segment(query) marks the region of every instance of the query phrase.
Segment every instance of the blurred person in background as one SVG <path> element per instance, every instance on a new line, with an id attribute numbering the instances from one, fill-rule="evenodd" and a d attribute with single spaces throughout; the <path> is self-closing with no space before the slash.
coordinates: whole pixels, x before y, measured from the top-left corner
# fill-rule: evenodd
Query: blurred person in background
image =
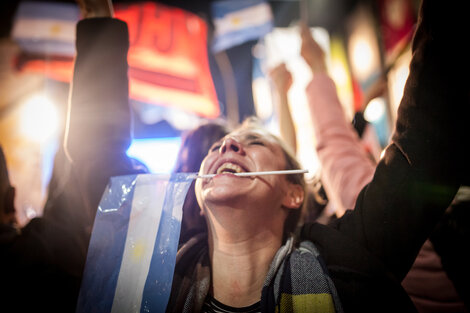
<path id="1" fill-rule="evenodd" d="M 273 84 L 274 97 L 274 101 L 279 121 L 279 130 L 280 136 L 287 144 L 291 149 L 294 156 L 297 152 L 297 142 L 296 131 L 289 105 L 288 93 L 292 85 L 293 81 L 292 75 L 287 69 L 286 64 L 282 63 L 269 70 L 268 75 Z M 326 218 L 325 213 L 325 209 L 328 201 L 320 178 L 316 175 L 311 181 L 307 181 L 307 189 L 306 200 L 309 204 L 305 207 L 308 208 L 303 212 L 305 221 L 311 221 L 322 220 Z"/>
<path id="2" fill-rule="evenodd" d="M 0 145 L 0 243 L 7 242 L 12 238 L 17 235 L 18 231 L 18 224 L 16 216 L 16 211 L 14 203 L 15 195 L 15 189 L 10 183 L 7 164 L 6 161 L 5 156 L 3 152 L 3 149 Z"/>
<path id="3" fill-rule="evenodd" d="M 3 308 L 8 312 L 29 312 L 34 311 L 61 312 L 74 312 L 79 291 L 95 214 L 101 197 L 110 177 L 122 175 L 148 173 L 147 169 L 139 162 L 127 156 L 126 152 L 131 142 L 131 113 L 128 99 L 127 60 L 128 38 L 114 37 L 113 29 L 122 27 L 123 22 L 110 23 L 105 30 L 95 26 L 103 17 L 112 15 L 112 7 L 109 1 L 93 1 L 79 0 L 83 19 L 77 24 L 76 53 L 64 141 L 64 146 L 57 152 L 43 217 L 34 218 L 15 236 L 1 245 L 2 265 L 2 281 L 5 285 Z"/>
<path id="4" fill-rule="evenodd" d="M 392 140 L 371 179 L 358 195 L 353 210 L 348 210 L 339 218 L 328 225 L 309 223 L 302 226 L 298 239 L 286 235 L 287 210 L 299 210 L 302 194 L 293 192 L 290 188 L 295 188 L 280 177 L 262 178 L 240 178 L 230 173 L 291 167 L 282 164 L 287 158 L 282 142 L 255 127 L 243 127 L 232 132 L 214 146 L 202 164 L 201 173 L 219 173 L 213 179 L 196 181 L 196 193 L 209 226 L 209 238 L 193 238 L 178 251 L 172 294 L 168 311 L 240 310 L 265 311 L 316 311 L 413 312 L 417 311 L 400 283 L 411 267 L 421 247 L 450 204 L 460 186 L 469 181 L 469 170 L 461 140 L 465 140 L 468 124 L 463 120 L 468 114 L 468 93 L 464 93 L 466 81 L 454 71 L 464 66 L 468 70 L 468 62 L 460 52 L 457 66 L 453 57 L 456 52 L 447 50 L 448 44 L 457 38 L 448 36 L 448 31 L 461 23 L 461 19 L 455 19 L 452 10 L 444 10 L 434 2 L 424 1 L 413 45 L 414 53 L 410 72 Z M 309 279 L 313 277 L 324 278 L 323 301 L 313 300 L 319 291 Z M 314 260 L 318 260 L 319 268 L 312 271 Z"/>
<path id="5" fill-rule="evenodd" d="M 173 172 L 177 173 L 181 172 L 186 173 L 198 172 L 202 161 L 209 150 L 213 143 L 222 138 L 228 133 L 228 126 L 221 122 L 213 121 L 204 123 L 192 130 L 185 132 L 182 137 L 182 142 L 177 157 L 176 163 Z M 193 182 L 190 187 L 186 196 L 183 207 L 183 215 L 179 243 L 182 244 L 198 233 L 203 232 L 207 232 L 207 225 L 201 213 L 201 209 L 197 202 L 194 187 L 195 183 Z"/>
<path id="6" fill-rule="evenodd" d="M 336 92 L 335 84 L 328 74 L 324 53 L 321 48 L 311 35 L 309 29 L 305 25 L 302 29 L 302 55 L 309 66 L 314 76 L 307 88 L 307 94 L 316 142 L 316 149 L 322 169 L 321 174 L 329 197 L 335 204 L 337 217 L 341 217 L 347 209 L 352 210 L 362 188 L 372 180 L 375 170 L 376 164 L 372 162 L 369 154 L 365 151 L 355 130 L 347 121 L 343 109 Z M 419 312 L 465 312 L 466 308 L 456 289 L 455 283 L 449 279 L 448 274 L 443 268 L 440 255 L 436 253 L 432 243 L 428 238 L 420 251 L 415 262 L 402 283 L 405 289 L 411 297 Z M 463 236 L 447 237 L 449 246 L 463 238 Z M 450 216 L 456 200 L 446 212 L 445 216 Z M 430 238 L 443 238 L 435 231 Z M 383 79 L 378 84 L 379 90 L 383 90 Z M 461 219 L 462 226 L 467 224 L 468 219 Z M 443 218 L 437 228 L 443 228 Z M 467 271 L 461 267 L 461 275 Z M 465 205 L 460 201 L 460 205 Z"/>

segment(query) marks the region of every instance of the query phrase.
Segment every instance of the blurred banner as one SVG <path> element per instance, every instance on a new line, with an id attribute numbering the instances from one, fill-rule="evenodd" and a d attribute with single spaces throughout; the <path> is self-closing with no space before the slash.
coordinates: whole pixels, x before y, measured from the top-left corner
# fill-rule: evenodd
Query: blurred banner
<path id="1" fill-rule="evenodd" d="M 75 53 L 75 29 L 76 23 L 79 19 L 80 12 L 77 6 L 73 4 L 23 2 L 21 2 L 18 7 L 12 32 L 12 36 L 19 44 L 24 51 L 31 53 L 53 55 L 58 55 L 66 57 L 73 57 Z"/>
<path id="2" fill-rule="evenodd" d="M 417 19 L 417 15 L 413 8 L 412 1 L 410 0 L 380 0 L 378 2 L 380 21 L 380 26 L 386 61 L 387 65 L 394 60 L 407 44 L 411 43 L 411 39 L 414 32 L 414 26 Z"/>
<path id="3" fill-rule="evenodd" d="M 354 113 L 359 109 L 355 101 L 351 71 L 348 63 L 346 47 L 343 40 L 339 34 L 331 34 L 330 47 L 329 72 L 336 85 L 338 96 L 343 107 L 343 109 L 348 120 L 352 120 Z"/>
<path id="4" fill-rule="evenodd" d="M 174 175 L 156 174 L 149 174 L 112 177 L 103 195 L 97 211 L 90 243 L 76 313 L 83 313 L 97 312 L 101 313 L 114 312 L 164 312 L 170 295 L 182 217 L 182 208 L 189 186 L 195 177 L 194 173 L 179 173 Z"/>
<path id="5" fill-rule="evenodd" d="M 212 19 L 215 27 L 214 36 L 211 44 L 212 52 L 216 53 L 251 40 L 257 39 L 269 33 L 273 28 L 274 23 L 272 11 L 268 2 L 263 0 L 221 0 L 211 2 L 211 9 Z"/>
<path id="6" fill-rule="evenodd" d="M 151 2 L 125 5 L 115 4 L 115 17 L 128 23 L 130 37 L 130 47 L 128 56 L 131 99 L 162 106 L 169 106 L 191 112 L 204 117 L 213 118 L 219 116 L 220 111 L 208 62 L 207 47 L 207 26 L 201 18 L 187 11 Z M 23 52 L 18 58 L 16 67 L 21 70 L 42 73 L 50 78 L 68 83 L 72 78 L 75 35 L 75 26 L 79 18 L 79 9 L 77 5 L 68 4 L 33 2 L 22 2 L 19 6 L 13 27 L 12 36 L 19 44 Z"/>

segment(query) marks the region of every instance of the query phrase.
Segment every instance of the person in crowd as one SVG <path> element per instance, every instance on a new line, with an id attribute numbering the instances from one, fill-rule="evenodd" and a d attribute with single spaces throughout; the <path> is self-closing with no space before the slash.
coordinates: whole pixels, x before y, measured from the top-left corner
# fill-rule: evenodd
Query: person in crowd
<path id="1" fill-rule="evenodd" d="M 332 79 L 328 75 L 324 52 L 320 46 L 313 38 L 307 26 L 301 24 L 301 35 L 302 41 L 301 54 L 306 63 L 313 73 L 313 77 L 306 90 L 309 106 L 311 113 L 317 155 L 321 166 L 321 178 L 328 197 L 334 206 L 336 215 L 341 217 L 347 209 L 352 209 L 360 190 L 371 181 L 376 165 L 370 158 L 361 144 L 347 144 L 352 142 L 359 143 L 359 138 L 352 124 L 347 122 Z"/>
<path id="2" fill-rule="evenodd" d="M 14 203 L 14 188 L 10 185 L 5 158 L 0 147 L 0 174 L 2 190 L 0 194 L 0 256 L 1 263 L 0 272 L 2 279 L 2 312 L 28 312 L 38 309 L 50 312 L 74 312 L 84 263 L 84 253 L 78 239 L 78 235 L 70 231 L 67 225 L 62 225 L 42 217 L 36 217 L 20 228 L 16 223 Z"/>
<path id="3" fill-rule="evenodd" d="M 0 145 L 0 243 L 8 242 L 12 238 L 16 236 L 18 232 L 18 224 L 16 216 L 16 211 L 14 202 L 15 196 L 15 188 L 11 185 L 8 172 L 8 169 L 5 156 L 3 152 L 3 149 Z"/>
<path id="4" fill-rule="evenodd" d="M 208 225 L 208 237 L 193 237 L 178 251 L 175 275 L 168 311 L 178 312 L 223 310 L 228 311 L 311 311 L 414 312 L 415 306 L 399 283 L 407 273 L 426 238 L 451 202 L 461 183 L 468 181 L 468 167 L 464 159 L 460 140 L 464 140 L 465 126 L 458 113 L 463 113 L 469 100 L 461 82 L 455 79 L 452 63 L 454 51 L 447 51 L 445 47 L 450 39 L 444 30 L 450 25 L 437 23 L 436 16 L 450 17 L 450 11 L 442 11 L 431 2 L 424 1 L 414 43 L 411 71 L 400 108 L 394 135 L 370 182 L 362 189 L 353 208 L 329 225 L 314 223 L 305 224 L 296 237 L 291 226 L 293 212 L 300 210 L 304 195 L 302 182 L 288 176 L 258 177 L 245 178 L 234 176 L 233 172 L 244 172 L 296 168 L 280 140 L 251 124 L 245 125 L 231 133 L 214 145 L 202 163 L 201 172 L 219 174 L 212 179 L 196 181 L 196 193 Z M 436 124 L 440 133 L 435 133 Z"/>
<path id="5" fill-rule="evenodd" d="M 467 283 L 470 278 L 470 270 L 468 266 L 470 260 L 468 255 L 462 247 L 467 245 L 470 241 L 470 229 L 469 225 L 470 203 L 470 188 L 467 186 L 460 188 L 450 207 L 449 207 L 437 226 L 433 231 L 429 238 L 432 246 L 440 258 L 440 264 L 449 278 L 452 282 L 460 298 L 465 303 L 465 308 L 461 312 L 470 312 L 470 288 Z M 435 284 L 436 293 L 441 292 L 443 297 L 448 297 L 453 291 L 453 289 L 448 290 L 444 290 Z M 448 312 L 452 312 L 449 308 Z"/>
<path id="6" fill-rule="evenodd" d="M 190 173 L 198 172 L 202 161 L 212 144 L 224 136 L 228 133 L 228 126 L 221 122 L 213 121 L 215 122 L 207 122 L 200 125 L 194 129 L 185 132 L 182 137 L 182 142 L 177 157 L 176 163 L 173 172 Z M 207 228 L 205 220 L 201 214 L 201 210 L 197 202 L 194 190 L 194 181 L 190 186 L 183 205 L 183 215 L 179 242 L 181 245 L 196 234 L 202 232 L 207 232 Z"/>
<path id="7" fill-rule="evenodd" d="M 339 208 L 335 215 L 341 217 L 347 209 L 352 209 L 360 190 L 372 179 L 375 169 L 375 165 L 362 147 L 358 135 L 347 121 L 338 98 L 334 84 L 328 76 L 324 52 L 311 36 L 308 30 L 305 26 L 302 30 L 303 42 L 302 51 L 305 58 L 314 75 L 312 81 L 308 87 L 308 95 L 317 144 L 317 150 L 321 164 L 326 166 L 322 173 L 322 178 L 326 182 L 326 186 L 335 208 Z M 464 305 L 442 267 L 439 255 L 435 253 L 432 242 L 427 239 L 415 262 L 402 284 L 411 297 L 420 312 L 460 312 L 465 311 Z M 272 71 L 276 76 L 278 82 L 286 81 L 292 77 L 283 63 Z M 383 89 L 383 80 L 379 81 L 378 89 L 374 89 L 375 95 Z M 450 215 L 455 205 L 451 205 L 446 214 L 447 219 L 451 219 Z M 286 92 L 277 83 L 277 92 Z M 435 234 L 431 237 L 436 241 L 442 242 Z M 457 207 L 465 206 L 465 202 L 459 201 Z M 459 291 L 460 296 L 465 292 Z M 461 234 L 459 238 L 465 238 Z M 462 259 L 459 257 L 452 260 Z M 442 229 L 442 225 L 437 228 Z"/>
<path id="8" fill-rule="evenodd" d="M 289 105 L 288 94 L 293 82 L 293 77 L 283 62 L 270 70 L 268 75 L 273 84 L 274 101 L 279 122 L 279 131 L 280 137 L 291 149 L 294 156 L 297 152 L 297 144 L 296 131 Z M 325 211 L 328 201 L 322 185 L 321 180 L 317 175 L 312 180 L 307 182 L 307 189 L 306 200 L 308 203 L 307 208 L 303 213 L 303 219 L 306 221 L 314 221 L 318 219 L 322 220 L 326 218 Z"/>
<path id="9" fill-rule="evenodd" d="M 275 105 L 279 123 L 280 136 L 288 145 L 292 150 L 295 154 L 297 150 L 297 144 L 296 131 L 289 105 L 288 96 L 288 92 L 292 85 L 293 81 L 292 75 L 288 72 L 285 64 L 281 63 L 269 71 L 269 75 L 274 87 L 274 97 L 273 101 Z"/>
<path id="10" fill-rule="evenodd" d="M 347 209 L 353 209 L 357 196 L 362 188 L 374 177 L 375 165 L 363 148 L 356 132 L 347 121 L 338 98 L 333 80 L 329 78 L 324 54 L 320 47 L 311 36 L 308 28 L 302 27 L 303 43 L 301 53 L 315 76 L 307 88 L 308 97 L 315 136 L 317 140 L 316 147 L 322 168 L 322 175 L 329 197 L 336 203 L 335 207 L 340 209 L 336 216 L 342 216 Z M 405 289 L 409 293 L 419 312 L 465 312 L 465 307 L 454 286 L 447 276 L 441 264 L 439 255 L 435 251 L 430 240 L 426 240 L 412 268 L 402 283 Z"/>
<path id="11" fill-rule="evenodd" d="M 238 312 L 241 306 L 264 312 L 285 311 L 308 312 L 358 311 L 369 312 L 414 312 L 414 306 L 399 283 L 406 274 L 424 241 L 445 210 L 468 173 L 468 168 L 458 144 L 465 133 L 460 119 L 464 116 L 462 110 L 469 97 L 461 92 L 466 83 L 449 78 L 449 68 L 457 51 L 450 52 L 445 50 L 455 38 L 448 38 L 447 27 L 454 28 L 455 24 L 436 25 L 435 3 L 424 0 L 422 8 L 422 18 L 415 38 L 413 62 L 392 142 L 378 166 L 372 180 L 359 195 L 354 209 L 328 226 L 316 223 L 307 224 L 297 231 L 297 225 L 304 202 L 304 183 L 302 175 L 272 175 L 249 177 L 235 177 L 234 172 L 264 171 L 300 168 L 282 141 L 251 122 L 245 124 L 214 144 L 202 163 L 200 172 L 218 174 L 213 179 L 197 179 L 195 188 L 198 201 L 208 226 L 207 236 L 198 234 L 190 239 L 179 249 L 168 311 L 185 312 L 215 311 L 218 307 Z M 74 166 L 86 166 L 88 149 L 100 149 L 103 154 L 78 175 L 79 185 L 83 188 L 88 210 L 94 210 L 109 177 L 134 170 L 133 163 L 121 154 L 114 156 L 120 170 L 111 169 L 106 160 L 115 148 L 121 150 L 129 143 L 124 139 L 130 128 L 120 127 L 105 114 L 91 115 L 90 108 L 99 104 L 106 111 L 115 110 L 119 117 L 128 117 L 127 96 L 127 62 L 128 34 L 126 24 L 113 18 L 109 9 L 102 15 L 89 16 L 77 24 L 77 56 L 74 75 L 66 148 Z M 103 148 L 90 141 L 98 132 L 108 139 Z M 449 63 L 444 66 L 438 62 L 442 57 Z M 439 10 L 441 18 L 450 12 Z M 467 63 L 460 63 L 460 68 L 468 69 Z M 438 124 L 439 134 L 433 133 Z"/>
<path id="12" fill-rule="evenodd" d="M 29 312 L 33 311 L 62 312 L 74 312 L 78 296 L 95 215 L 102 194 L 111 176 L 147 173 L 148 171 L 141 163 L 127 156 L 126 151 L 131 141 L 131 113 L 128 101 L 127 59 L 127 51 L 121 52 L 121 45 L 128 46 L 128 38 L 123 39 L 113 36 L 113 31 L 96 31 L 93 25 L 86 25 L 77 32 L 77 53 L 65 133 L 64 146 L 57 152 L 43 216 L 32 219 L 17 233 L 3 241 L 0 250 L 2 262 L 2 281 L 5 285 L 3 309 L 7 312 Z M 107 1 L 80 1 L 83 17 L 90 20 L 97 20 L 112 13 L 112 8 Z M 106 51 L 115 49 L 117 53 L 106 54 Z M 6 199 L 11 199 L 11 189 Z M 2 226 L 2 239 L 5 233 Z M 87 36 L 91 32 L 96 36 Z"/>

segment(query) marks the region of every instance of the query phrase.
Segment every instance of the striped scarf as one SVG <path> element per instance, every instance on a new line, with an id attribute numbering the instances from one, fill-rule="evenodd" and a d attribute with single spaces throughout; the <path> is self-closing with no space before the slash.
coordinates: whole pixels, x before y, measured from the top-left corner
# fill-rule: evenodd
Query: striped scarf
<path id="1" fill-rule="evenodd" d="M 261 308 L 262 312 L 319 312 L 323 313 L 336 312 L 342 312 L 342 307 L 336 289 L 320 256 L 318 251 L 312 242 L 308 241 L 301 242 L 298 248 L 294 249 L 293 244 L 293 236 L 287 240 L 285 245 L 280 248 L 275 256 L 267 275 L 263 289 L 262 294 Z"/>
<path id="2" fill-rule="evenodd" d="M 292 236 L 277 252 L 270 266 L 263 288 L 261 298 L 261 312 L 292 312 L 343 312 L 341 304 L 335 287 L 322 261 L 318 251 L 312 242 L 308 241 L 301 242 L 298 248 L 294 248 L 294 239 Z M 209 292 L 210 284 L 210 263 L 208 254 L 207 239 L 205 235 L 201 234 L 192 238 L 178 251 L 174 278 L 167 312 L 200 312 L 205 299 Z"/>

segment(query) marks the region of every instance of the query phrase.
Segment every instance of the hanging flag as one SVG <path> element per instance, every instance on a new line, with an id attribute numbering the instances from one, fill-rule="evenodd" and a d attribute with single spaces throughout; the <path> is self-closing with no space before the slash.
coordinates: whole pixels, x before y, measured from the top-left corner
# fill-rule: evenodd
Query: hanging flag
<path id="1" fill-rule="evenodd" d="M 182 206 L 189 187 L 195 177 L 195 173 L 180 173 L 172 175 L 158 174 L 147 174 L 112 177 L 103 195 L 97 211 L 90 242 L 76 313 L 98 312 L 102 313 L 115 312 L 164 312 L 170 295 L 182 217 Z"/>
<path id="2" fill-rule="evenodd" d="M 413 8 L 412 1 L 408 0 L 380 0 L 378 3 L 380 14 L 380 25 L 385 53 L 386 63 L 388 65 L 393 62 L 407 44 L 411 43 L 412 36 L 414 33 L 414 26 L 417 20 L 417 15 Z"/>
<path id="3" fill-rule="evenodd" d="M 222 0 L 220 1 L 215 1 L 211 3 L 211 11 L 213 22 L 215 29 L 213 39 L 211 44 L 212 50 L 215 53 L 222 51 L 250 40 L 254 40 L 264 36 L 273 29 L 273 16 L 271 8 L 267 1 L 261 0 Z"/>
<path id="4" fill-rule="evenodd" d="M 53 3 L 21 2 L 18 7 L 16 14 L 14 26 L 12 30 L 12 38 L 16 40 L 21 48 L 26 52 L 36 54 L 56 55 L 73 57 L 75 53 L 75 27 L 80 15 L 79 9 L 77 5 L 65 3 Z"/>
<path id="5" fill-rule="evenodd" d="M 203 117 L 214 118 L 221 114 L 209 66 L 207 46 L 207 26 L 203 20 L 195 14 L 179 9 L 152 2 L 144 2 L 130 5 L 118 4 L 114 5 L 115 17 L 128 23 L 130 38 L 130 46 L 128 55 L 130 88 L 130 99 L 155 105 L 177 108 Z M 21 55 L 16 65 L 17 69 L 44 74 L 50 78 L 65 82 L 70 82 L 73 74 L 73 58 L 75 54 L 75 26 L 79 19 L 79 10 L 77 5 L 69 4 L 53 4 L 38 2 L 21 2 L 13 26 L 12 36 L 19 44 L 25 54 Z"/>

